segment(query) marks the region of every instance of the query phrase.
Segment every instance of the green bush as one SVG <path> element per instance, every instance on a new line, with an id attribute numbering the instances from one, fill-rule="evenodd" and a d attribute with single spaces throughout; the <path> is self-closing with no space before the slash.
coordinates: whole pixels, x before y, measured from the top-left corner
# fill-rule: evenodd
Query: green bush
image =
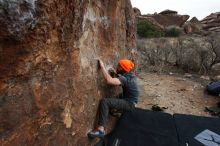
<path id="1" fill-rule="evenodd" d="M 182 33 L 182 29 L 180 27 L 174 26 L 169 26 L 171 27 L 167 27 L 165 30 L 165 36 L 168 37 L 177 37 L 181 35 Z"/>
<path id="2" fill-rule="evenodd" d="M 137 32 L 138 36 L 145 38 L 160 37 L 164 36 L 164 32 L 159 28 L 152 24 L 146 20 L 140 20 L 137 25 Z"/>

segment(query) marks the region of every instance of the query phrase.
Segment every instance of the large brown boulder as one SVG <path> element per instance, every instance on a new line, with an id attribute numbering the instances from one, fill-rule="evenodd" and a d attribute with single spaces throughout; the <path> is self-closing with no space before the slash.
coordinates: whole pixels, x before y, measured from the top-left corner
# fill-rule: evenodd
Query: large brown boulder
<path id="1" fill-rule="evenodd" d="M 201 19 L 201 23 L 203 24 L 203 29 L 209 31 L 220 32 L 220 12 L 215 12 L 217 13 L 213 13 L 206 17 L 202 20 Z"/>
<path id="2" fill-rule="evenodd" d="M 177 15 L 179 14 L 175 11 L 170 10 L 167 10 L 163 11 L 158 14 L 157 13 L 150 15 L 152 14 L 147 15 L 143 15 L 144 17 L 154 19 L 154 21 L 155 21 L 165 28 L 169 26 L 177 26 L 182 27 L 184 23 L 188 20 L 189 16 L 187 15 Z"/>
<path id="3" fill-rule="evenodd" d="M 108 65 L 116 63 L 119 58 L 125 57 L 129 57 L 131 48 L 135 47 L 136 30 L 135 27 L 135 20 L 130 0 L 111 1 L 107 0 L 98 1 L 94 0 L 74 0 L 70 1 L 62 0 L 19 0 L 15 1 L 9 0 L 0 1 L 0 73 L 0 146 L 22 146 L 27 145 L 40 146 L 88 146 L 92 144 L 87 140 L 87 135 L 88 130 L 93 128 L 100 98 L 113 95 L 114 89 L 106 85 L 101 73 L 97 68 L 97 58 L 101 58 Z"/>
<path id="4" fill-rule="evenodd" d="M 186 34 L 193 33 L 200 33 L 202 30 L 202 25 L 200 21 L 195 17 L 194 16 L 191 20 L 186 22 L 183 26 L 184 30 Z"/>
<path id="5" fill-rule="evenodd" d="M 138 16 L 136 17 L 137 21 L 138 22 L 143 20 L 148 22 L 153 25 L 159 29 L 163 30 L 164 28 L 164 26 L 163 26 L 156 21 L 156 20 L 151 17 L 143 16 Z"/>

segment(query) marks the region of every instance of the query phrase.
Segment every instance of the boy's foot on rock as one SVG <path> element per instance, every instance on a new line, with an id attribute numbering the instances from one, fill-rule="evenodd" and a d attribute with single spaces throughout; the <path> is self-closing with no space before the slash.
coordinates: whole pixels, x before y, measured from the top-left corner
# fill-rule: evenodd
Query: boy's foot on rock
<path id="1" fill-rule="evenodd" d="M 92 131 L 88 133 L 88 137 L 91 138 L 104 138 L 105 134 L 105 131 L 102 131 L 98 129 L 96 129 L 92 130 Z"/>

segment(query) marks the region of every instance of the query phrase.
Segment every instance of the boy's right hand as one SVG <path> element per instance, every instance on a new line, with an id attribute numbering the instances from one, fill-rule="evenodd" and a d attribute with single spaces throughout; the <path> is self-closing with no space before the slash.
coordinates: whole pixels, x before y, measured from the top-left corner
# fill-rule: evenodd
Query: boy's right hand
<path id="1" fill-rule="evenodd" d="M 104 64 L 102 60 L 100 59 L 98 59 L 99 66 L 102 68 L 104 67 Z"/>

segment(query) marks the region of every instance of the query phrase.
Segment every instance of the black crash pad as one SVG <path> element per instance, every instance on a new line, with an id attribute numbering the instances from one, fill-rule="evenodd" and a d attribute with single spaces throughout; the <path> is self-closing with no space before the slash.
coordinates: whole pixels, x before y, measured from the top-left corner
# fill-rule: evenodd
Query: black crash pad
<path id="1" fill-rule="evenodd" d="M 205 145 L 194 138 L 203 132 L 208 130 L 209 131 L 213 132 L 218 135 L 220 134 L 220 119 L 218 118 L 202 117 L 189 115 L 175 114 L 174 113 L 174 118 L 176 125 L 178 135 L 180 146 L 203 146 Z M 206 135 L 205 142 L 206 140 L 210 141 L 211 138 L 208 138 Z M 212 144 L 207 144 L 210 146 L 215 145 L 214 143 Z M 218 139 L 218 136 L 215 138 Z M 203 134 L 202 138 L 204 136 Z M 217 141 L 216 145 L 218 143 Z M 220 145 L 220 142 L 219 144 L 218 146 Z"/>
<path id="2" fill-rule="evenodd" d="M 112 133 L 106 136 L 107 141 L 106 142 L 106 146 L 178 146 L 178 139 L 176 131 L 175 124 L 173 118 L 170 114 L 158 112 L 154 112 L 136 108 L 136 109 L 129 112 L 124 113 L 121 117 Z"/>

